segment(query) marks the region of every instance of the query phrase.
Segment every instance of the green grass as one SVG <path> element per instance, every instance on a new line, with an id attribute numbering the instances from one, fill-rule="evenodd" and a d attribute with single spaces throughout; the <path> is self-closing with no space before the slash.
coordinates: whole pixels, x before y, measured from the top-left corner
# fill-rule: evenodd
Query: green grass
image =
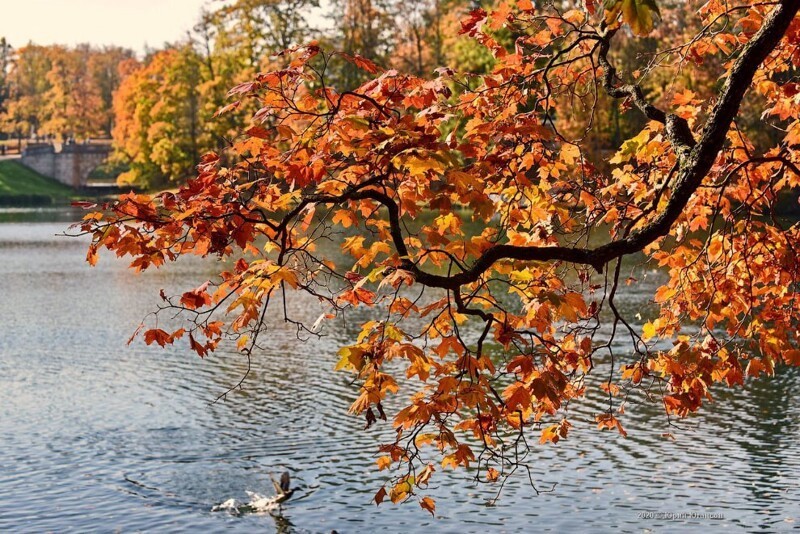
<path id="1" fill-rule="evenodd" d="M 68 200 L 76 194 L 73 189 L 53 179 L 41 175 L 15 161 L 0 161 L 0 205 L 35 205 L 50 204 Z"/>

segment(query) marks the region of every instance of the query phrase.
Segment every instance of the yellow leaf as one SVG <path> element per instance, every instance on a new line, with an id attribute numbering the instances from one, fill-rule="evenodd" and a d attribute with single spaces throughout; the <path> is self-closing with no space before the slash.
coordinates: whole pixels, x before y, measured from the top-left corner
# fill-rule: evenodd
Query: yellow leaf
<path id="1" fill-rule="evenodd" d="M 407 498 L 412 490 L 411 482 L 407 479 L 409 478 L 404 478 L 397 483 L 392 489 L 389 496 L 393 503 L 397 503 Z"/>
<path id="2" fill-rule="evenodd" d="M 298 286 L 298 279 L 297 274 L 293 271 L 286 268 L 283 268 L 271 274 L 271 280 L 275 283 L 282 281 L 287 283 L 289 285 L 295 290 Z"/>
<path id="3" fill-rule="evenodd" d="M 446 468 L 449 466 L 455 469 L 458 467 L 458 461 L 455 456 L 456 455 L 452 454 L 443 458 L 442 463 L 441 461 L 442 468 Z"/>
<path id="4" fill-rule="evenodd" d="M 649 34 L 652 30 L 655 21 L 660 19 L 660 14 L 657 6 L 654 0 L 606 0 L 605 3 L 606 12 L 605 17 L 606 23 L 610 24 L 616 20 L 621 12 L 623 21 L 629 24 L 634 33 L 641 36 Z"/>
<path id="5" fill-rule="evenodd" d="M 443 173 L 448 166 L 447 161 L 447 157 L 435 152 L 415 151 L 411 153 L 405 153 L 397 156 L 398 163 L 408 171 L 410 175 L 418 176 L 423 175 L 430 171 L 437 173 Z"/>
<path id="6" fill-rule="evenodd" d="M 416 483 L 418 487 L 427 486 L 430 479 L 435 470 L 434 466 L 431 463 L 424 468 L 420 474 Z"/>
<path id="7" fill-rule="evenodd" d="M 677 294 L 677 290 L 673 288 L 666 286 L 661 286 L 655 294 L 654 298 L 655 302 L 659 303 L 666 302 Z"/>
<path id="8" fill-rule="evenodd" d="M 568 165 L 573 165 L 580 157 L 580 149 L 577 145 L 571 144 L 565 144 L 562 148 L 560 154 L 561 160 Z"/>
<path id="9" fill-rule="evenodd" d="M 389 468 L 391 465 L 391 457 L 387 456 L 383 456 L 383 457 L 378 458 L 376 462 L 379 468 L 379 470 L 383 470 Z"/>
<path id="10" fill-rule="evenodd" d="M 352 226 L 357 222 L 355 214 L 349 210 L 345 209 L 341 209 L 336 211 L 332 219 L 333 222 L 336 223 L 341 224 L 343 227 L 348 228 Z"/>
<path id="11" fill-rule="evenodd" d="M 651 322 L 647 322 L 643 327 L 643 333 L 642 338 L 644 341 L 648 341 L 656 335 L 656 329 L 655 325 Z"/>
<path id="12" fill-rule="evenodd" d="M 557 443 L 561 437 L 558 434 L 558 425 L 552 425 L 542 430 L 539 442 L 540 444 L 544 444 L 548 442 Z"/>
<path id="13" fill-rule="evenodd" d="M 715 261 L 722 255 L 723 249 L 721 240 L 718 238 L 712 240 L 708 247 L 708 256 L 710 261 Z"/>

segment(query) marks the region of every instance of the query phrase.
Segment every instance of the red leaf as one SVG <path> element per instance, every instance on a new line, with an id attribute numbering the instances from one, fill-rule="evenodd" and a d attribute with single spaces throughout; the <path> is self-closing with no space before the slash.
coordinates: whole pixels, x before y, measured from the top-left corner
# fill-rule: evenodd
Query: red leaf
<path id="1" fill-rule="evenodd" d="M 74 207 L 78 207 L 84 209 L 92 209 L 96 207 L 97 207 L 97 203 L 86 201 L 74 201 L 70 203 Z"/>
<path id="2" fill-rule="evenodd" d="M 370 60 L 364 57 L 357 54 L 350 55 L 342 53 L 341 55 L 347 60 L 355 65 L 362 70 L 372 74 L 382 71 L 382 69 Z"/>
<path id="3" fill-rule="evenodd" d="M 190 348 L 196 352 L 202 359 L 207 354 L 208 348 L 195 340 L 191 333 L 189 336 Z"/>
<path id="4" fill-rule="evenodd" d="M 485 10 L 481 8 L 479 8 L 470 12 L 467 18 L 461 21 L 461 34 L 466 34 L 470 36 L 475 36 L 478 32 L 478 26 L 485 21 L 487 14 Z"/>
<path id="5" fill-rule="evenodd" d="M 256 82 L 247 82 L 238 85 L 229 90 L 227 96 L 230 97 L 237 94 L 245 94 L 251 92 L 256 89 L 261 85 Z"/>
<path id="6" fill-rule="evenodd" d="M 145 332 L 144 336 L 145 344 L 150 345 L 155 342 L 162 347 L 169 343 L 173 343 L 170 334 L 163 330 L 159 329 L 152 329 Z"/>
<path id="7" fill-rule="evenodd" d="M 254 126 L 246 130 L 246 134 L 252 137 L 263 139 L 269 139 L 271 138 L 270 134 L 268 130 L 262 127 L 258 126 Z"/>
<path id="8" fill-rule="evenodd" d="M 359 274 L 353 271 L 347 271 L 345 274 L 345 278 L 352 283 L 356 283 L 360 281 L 360 280 L 364 277 Z"/>
<path id="9" fill-rule="evenodd" d="M 236 101 L 232 103 L 224 106 L 216 111 L 213 116 L 216 117 L 236 109 L 240 106 L 240 101 Z"/>
<path id="10" fill-rule="evenodd" d="M 188 309 L 196 309 L 210 304 L 212 300 L 210 295 L 205 291 L 210 283 L 211 282 L 207 281 L 206 282 L 194 290 L 184 293 L 179 302 Z"/>

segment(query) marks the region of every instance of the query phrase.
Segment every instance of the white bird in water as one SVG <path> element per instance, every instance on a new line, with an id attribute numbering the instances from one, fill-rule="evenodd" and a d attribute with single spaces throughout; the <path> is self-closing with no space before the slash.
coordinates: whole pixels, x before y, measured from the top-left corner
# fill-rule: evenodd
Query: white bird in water
<path id="1" fill-rule="evenodd" d="M 295 490 L 290 488 L 290 475 L 288 471 L 281 475 L 280 481 L 277 481 L 271 476 L 276 495 L 267 497 L 258 494 L 254 492 L 246 491 L 251 501 L 247 503 L 241 503 L 235 499 L 230 499 L 212 508 L 212 511 L 220 511 L 224 510 L 237 515 L 247 513 L 252 513 L 269 512 L 277 508 L 280 514 L 282 503 L 288 500 L 293 494 Z"/>

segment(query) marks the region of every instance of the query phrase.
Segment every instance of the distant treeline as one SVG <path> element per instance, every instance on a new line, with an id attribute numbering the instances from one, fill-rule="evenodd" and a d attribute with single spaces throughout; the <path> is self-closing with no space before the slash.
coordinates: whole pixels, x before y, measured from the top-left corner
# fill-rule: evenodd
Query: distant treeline
<path id="1" fill-rule="evenodd" d="M 85 44 L 72 48 L 58 45 L 42 46 L 30 44 L 14 50 L 4 38 L 0 38 L 0 130 L 6 138 L 54 137 L 59 139 L 110 136 L 114 122 L 113 109 L 113 98 L 123 76 L 122 65 L 128 62 L 135 63 L 133 51 L 117 47 L 95 47 Z"/>

